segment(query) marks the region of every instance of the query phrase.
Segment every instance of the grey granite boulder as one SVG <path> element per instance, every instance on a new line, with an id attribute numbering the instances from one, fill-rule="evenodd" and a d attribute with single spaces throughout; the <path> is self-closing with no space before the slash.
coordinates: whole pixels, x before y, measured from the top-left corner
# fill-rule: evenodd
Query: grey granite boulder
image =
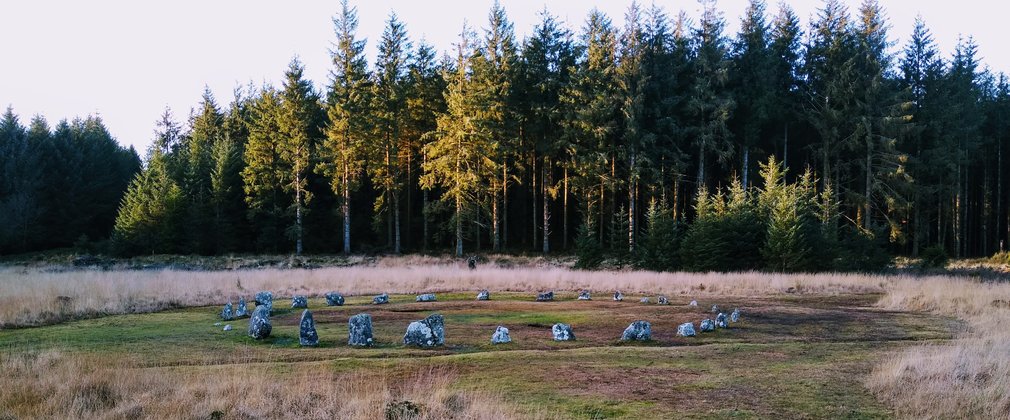
<path id="1" fill-rule="evenodd" d="M 668 300 L 665 296 L 661 295 L 658 298 L 658 304 L 661 305 L 669 305 L 669 301 Z"/>
<path id="2" fill-rule="evenodd" d="M 272 312 L 272 305 L 273 297 L 272 292 L 266 291 L 260 291 L 255 296 L 255 302 L 258 307 L 266 307 L 268 312 Z"/>
<path id="3" fill-rule="evenodd" d="M 444 321 L 442 316 L 438 314 L 433 314 L 423 320 L 415 321 L 410 323 L 404 336 L 403 341 L 405 345 L 417 346 L 427 348 L 444 345 Z"/>
<path id="4" fill-rule="evenodd" d="M 488 290 L 483 290 L 478 293 L 477 298 L 478 301 L 485 301 L 490 300 L 490 295 Z"/>
<path id="5" fill-rule="evenodd" d="M 498 326 L 492 336 L 491 341 L 492 344 L 501 344 L 510 343 L 511 341 L 508 328 L 502 326 Z"/>
<path id="6" fill-rule="evenodd" d="M 623 294 L 619 291 L 615 291 L 613 295 L 613 300 L 616 301 L 623 301 Z"/>
<path id="7" fill-rule="evenodd" d="M 292 298 L 292 302 L 291 307 L 293 309 L 307 309 L 307 296 L 297 295 Z"/>
<path id="8" fill-rule="evenodd" d="M 235 310 L 234 315 L 237 318 L 241 318 L 248 317 L 249 315 L 245 298 L 241 297 Z"/>
<path id="9" fill-rule="evenodd" d="M 646 341 L 651 340 L 651 325 L 648 321 L 635 321 L 628 326 L 624 331 L 621 338 L 622 341 Z"/>
<path id="10" fill-rule="evenodd" d="M 711 332 L 715 330 L 715 322 L 714 322 L 710 319 L 706 319 L 701 322 L 700 327 L 700 331 L 703 332 Z"/>
<path id="11" fill-rule="evenodd" d="M 712 313 L 716 313 L 719 312 L 719 309 L 717 305 L 712 305 L 711 310 Z"/>
<path id="12" fill-rule="evenodd" d="M 552 333 L 554 341 L 572 341 L 576 339 L 574 334 L 570 325 L 562 323 L 557 323 L 552 326 Z"/>
<path id="13" fill-rule="evenodd" d="M 552 291 L 548 291 L 550 292 L 538 293 L 536 301 L 540 302 L 549 301 L 553 301 L 554 299 L 554 292 Z"/>
<path id="14" fill-rule="evenodd" d="M 592 300 L 590 291 L 586 290 L 584 290 L 580 292 L 578 296 L 578 300 Z"/>
<path id="15" fill-rule="evenodd" d="M 263 339 L 269 337 L 272 327 L 269 317 L 270 313 L 269 306 L 257 306 L 251 317 L 248 330 L 248 335 L 255 339 Z"/>
<path id="16" fill-rule="evenodd" d="M 379 295 L 378 295 L 373 298 L 372 304 L 385 304 L 389 303 L 389 298 L 388 294 L 384 293 Z"/>
<path id="17" fill-rule="evenodd" d="M 678 326 L 677 335 L 684 337 L 691 337 L 696 336 L 696 332 L 693 323 L 685 323 Z"/>
<path id="18" fill-rule="evenodd" d="M 229 301 L 224 307 L 220 315 L 223 320 L 228 321 L 234 319 L 234 315 L 232 303 Z"/>
<path id="19" fill-rule="evenodd" d="M 371 346 L 373 343 L 373 336 L 372 323 L 370 315 L 362 313 L 350 317 L 348 324 L 349 330 L 349 334 L 348 345 L 355 346 Z"/>
<path id="20" fill-rule="evenodd" d="M 726 314 L 724 313 L 719 313 L 716 318 L 715 320 L 715 324 L 717 328 L 728 328 L 728 318 Z"/>
<path id="21" fill-rule="evenodd" d="M 643 297 L 640 299 L 640 303 L 650 303 L 650 298 L 648 297 Z"/>
<path id="22" fill-rule="evenodd" d="M 740 311 L 737 307 L 736 309 L 734 309 L 730 316 L 730 321 L 734 323 L 738 322 L 739 320 L 740 315 Z"/>
<path id="23" fill-rule="evenodd" d="M 300 321 L 299 344 L 302 346 L 317 346 L 319 343 L 318 335 L 315 326 L 314 320 L 311 313 L 307 308 L 302 313 Z"/>
<path id="24" fill-rule="evenodd" d="M 416 296 L 416 302 L 432 302 L 436 301 L 436 296 L 433 294 L 428 293 L 430 294 L 424 294 Z"/>
<path id="25" fill-rule="evenodd" d="M 325 294 L 325 298 L 326 300 L 327 306 L 341 306 L 345 303 L 345 299 L 339 292 L 332 291 Z"/>
<path id="26" fill-rule="evenodd" d="M 227 324 L 223 327 L 223 331 L 231 331 L 233 328 L 231 324 Z"/>

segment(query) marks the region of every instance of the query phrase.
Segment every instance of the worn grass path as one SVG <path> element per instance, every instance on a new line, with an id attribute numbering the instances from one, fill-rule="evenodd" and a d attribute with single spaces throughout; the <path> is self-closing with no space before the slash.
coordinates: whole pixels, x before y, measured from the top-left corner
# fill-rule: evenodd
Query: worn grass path
<path id="1" fill-rule="evenodd" d="M 961 324 L 948 318 L 919 314 L 883 311 L 872 307 L 879 295 L 807 296 L 790 295 L 774 298 L 728 298 L 699 299 L 699 307 L 688 307 L 689 298 L 674 297 L 669 306 L 638 304 L 638 296 L 626 296 L 624 302 L 611 302 L 610 296 L 598 295 L 594 301 L 575 301 L 575 293 L 560 293 L 556 302 L 534 303 L 530 294 L 494 293 L 490 302 L 476 302 L 472 294 L 439 294 L 437 303 L 415 303 L 412 296 L 392 296 L 390 305 L 370 306 L 370 296 L 350 297 L 343 307 L 326 307 L 322 298 L 309 300 L 322 344 L 317 348 L 298 348 L 298 310 L 287 310 L 290 300 L 275 300 L 272 337 L 258 342 L 245 335 L 248 320 L 231 321 L 234 330 L 226 333 L 217 325 L 219 307 L 190 308 L 149 314 L 111 316 L 37 328 L 0 330 L 0 352 L 19 352 L 55 349 L 93 357 L 118 368 L 156 370 L 178 380 L 214 380 L 215 373 L 247 369 L 266 370 L 281 382 L 301 371 L 357 372 L 392 378 L 433 368 L 450 370 L 459 375 L 453 387 L 496 391 L 526 412 L 547 412 L 562 418 L 715 418 L 888 418 L 891 414 L 862 384 L 874 364 L 892 351 L 917 340 L 947 340 Z M 407 349 L 400 344 L 407 323 L 436 312 L 445 316 L 447 346 L 433 350 Z M 687 338 L 675 337 L 677 324 L 715 317 L 709 310 L 714 303 L 727 312 L 740 307 L 743 319 L 729 329 Z M 369 349 L 347 347 L 347 317 L 368 312 L 373 318 L 376 346 Z M 625 326 L 638 318 L 652 323 L 653 342 L 629 344 L 618 341 Z M 577 341 L 553 343 L 550 328 L 556 321 L 572 324 Z M 490 336 L 497 325 L 509 327 L 513 344 L 491 346 Z"/>

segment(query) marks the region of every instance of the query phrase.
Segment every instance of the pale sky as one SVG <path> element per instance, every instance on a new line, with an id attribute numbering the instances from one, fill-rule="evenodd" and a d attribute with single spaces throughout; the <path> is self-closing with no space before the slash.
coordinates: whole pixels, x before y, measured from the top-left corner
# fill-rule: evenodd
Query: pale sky
<path id="1" fill-rule="evenodd" d="M 0 32 L 4 58 L 0 64 L 0 108 L 12 104 L 25 125 L 34 114 L 44 115 L 53 126 L 59 119 L 98 113 L 121 144 L 135 146 L 142 156 L 153 137 L 155 122 L 168 105 L 178 121 L 185 122 L 191 109 L 198 104 L 204 85 L 209 86 L 221 106 L 227 105 L 236 86 L 269 82 L 278 86 L 289 61 L 297 55 L 307 67 L 306 74 L 320 90 L 327 84 L 330 67 L 329 49 L 335 39 L 331 19 L 339 8 L 339 1 L 179 0 L 156 2 L 128 0 L 35 0 L 5 2 L 0 13 Z M 997 71 L 1010 71 L 1010 52 L 1002 42 L 1010 38 L 1010 27 L 1006 20 L 1010 6 L 993 0 L 881 0 L 891 24 L 891 39 L 898 42 L 896 50 L 904 46 L 917 15 L 923 16 L 945 56 L 952 51 L 960 34 L 973 35 L 985 64 Z M 391 11 L 395 11 L 414 41 L 424 38 L 440 51 L 448 50 L 457 39 L 464 21 L 482 29 L 493 0 L 423 1 L 395 0 L 351 1 L 358 8 L 359 38 L 367 38 L 366 52 L 374 58 L 376 43 Z M 590 9 L 595 6 L 609 15 L 619 27 L 630 0 L 501 0 L 521 40 L 538 23 L 538 12 L 546 7 L 578 33 Z M 748 0 L 720 0 L 718 4 L 728 22 L 727 34 L 735 34 Z M 681 8 L 697 20 L 701 6 L 696 0 L 655 0 L 673 17 Z M 804 30 L 823 3 L 818 0 L 786 0 L 800 16 Z M 769 16 L 778 12 L 777 0 L 769 0 Z M 854 14 L 861 0 L 844 0 Z"/>

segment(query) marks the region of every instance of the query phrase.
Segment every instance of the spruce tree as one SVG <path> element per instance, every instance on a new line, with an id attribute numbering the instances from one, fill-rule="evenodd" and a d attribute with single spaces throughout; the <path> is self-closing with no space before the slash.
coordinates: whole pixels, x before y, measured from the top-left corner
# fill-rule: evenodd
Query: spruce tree
<path id="1" fill-rule="evenodd" d="M 130 256 L 145 253 L 174 253 L 185 252 L 183 226 L 185 214 L 186 198 L 182 190 L 169 174 L 166 157 L 158 148 L 152 148 L 147 166 L 130 184 L 122 200 L 116 220 L 112 236 L 117 252 Z"/>
<path id="2" fill-rule="evenodd" d="M 277 153 L 284 190 L 295 196 L 292 205 L 294 216 L 294 224 L 287 229 L 288 236 L 295 240 L 295 255 L 301 255 L 303 251 L 304 225 L 304 215 L 307 210 L 307 203 L 313 198 L 308 189 L 308 174 L 313 173 L 312 158 L 318 138 L 318 130 L 321 110 L 318 97 L 314 91 L 310 81 L 303 79 L 304 66 L 294 58 L 285 74 L 283 89 L 280 93 L 280 112 L 278 116 Z"/>
<path id="3" fill-rule="evenodd" d="M 245 167 L 242 172 L 245 195 L 249 210 L 249 220 L 256 230 L 256 242 L 259 249 L 277 252 L 284 233 L 284 216 L 291 201 L 282 189 L 286 173 L 283 168 L 280 156 L 280 143 L 276 137 L 280 131 L 281 99 L 277 90 L 269 86 L 262 89 L 250 105 L 250 120 L 248 141 L 244 153 Z"/>

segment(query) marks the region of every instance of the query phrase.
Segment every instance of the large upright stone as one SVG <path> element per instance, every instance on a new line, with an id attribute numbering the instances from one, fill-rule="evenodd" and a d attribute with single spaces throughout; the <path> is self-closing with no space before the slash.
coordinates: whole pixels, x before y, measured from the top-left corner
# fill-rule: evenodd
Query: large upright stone
<path id="1" fill-rule="evenodd" d="M 578 300 L 592 300 L 590 291 L 586 290 L 584 290 L 579 293 Z"/>
<path id="2" fill-rule="evenodd" d="M 270 315 L 270 310 L 268 306 L 257 306 L 251 317 L 248 330 L 248 335 L 255 339 L 263 339 L 269 337 L 272 327 L 269 317 Z"/>
<path id="3" fill-rule="evenodd" d="M 623 301 L 623 294 L 619 291 L 615 291 L 613 295 L 613 300 L 616 301 Z"/>
<path id="4" fill-rule="evenodd" d="M 726 314 L 724 313 L 719 313 L 716 318 L 715 320 L 715 324 L 717 328 L 728 328 L 728 318 Z"/>
<path id="5" fill-rule="evenodd" d="M 480 301 L 485 301 L 490 300 L 490 296 L 489 291 L 485 289 L 480 291 L 477 296 L 477 300 Z"/>
<path id="6" fill-rule="evenodd" d="M 258 307 L 266 307 L 268 312 L 272 312 L 272 305 L 273 297 L 272 292 L 266 291 L 260 291 L 255 296 L 255 302 Z"/>
<path id="7" fill-rule="evenodd" d="M 416 296 L 416 302 L 433 302 L 437 300 L 435 295 L 430 293 L 426 294 L 423 294 Z"/>
<path id="8" fill-rule="evenodd" d="M 706 319 L 701 322 L 700 327 L 700 331 L 703 332 L 711 332 L 715 330 L 715 322 L 714 322 L 710 319 Z"/>
<path id="9" fill-rule="evenodd" d="M 651 324 L 646 321 L 639 320 L 630 324 L 623 333 L 621 340 L 624 341 L 646 341 L 651 340 Z"/>
<path id="10" fill-rule="evenodd" d="M 307 309 L 307 296 L 297 295 L 292 298 L 292 302 L 291 309 Z"/>
<path id="11" fill-rule="evenodd" d="M 300 325 L 299 344 L 302 346 L 318 346 L 319 341 L 312 314 L 308 309 L 305 309 L 301 316 Z"/>
<path id="12" fill-rule="evenodd" d="M 415 321 L 409 324 L 403 340 L 405 345 L 417 346 L 427 348 L 444 345 L 444 324 L 443 317 L 438 314 L 433 314 L 423 320 Z"/>
<path id="13" fill-rule="evenodd" d="M 684 337 L 691 337 L 696 336 L 696 332 L 693 323 L 690 322 L 679 325 L 678 328 L 677 335 Z"/>
<path id="14" fill-rule="evenodd" d="M 740 315 L 740 311 L 737 307 L 736 309 L 734 309 L 730 316 L 730 321 L 734 323 L 738 322 L 739 320 Z"/>
<path id="15" fill-rule="evenodd" d="M 241 318 L 248 317 L 249 315 L 245 298 L 241 297 L 239 301 L 234 314 L 236 318 Z"/>
<path id="16" fill-rule="evenodd" d="M 510 343 L 511 341 L 508 328 L 502 326 L 498 326 L 492 336 L 491 341 L 492 344 L 501 344 Z"/>
<path id="17" fill-rule="evenodd" d="M 539 293 L 538 294 L 536 301 L 540 302 L 549 301 L 553 301 L 554 299 L 554 292 L 552 291 L 547 291 L 549 292 Z"/>
<path id="18" fill-rule="evenodd" d="M 373 338 L 372 323 L 370 315 L 362 313 L 350 317 L 348 324 L 349 328 L 349 336 L 348 345 L 355 346 L 371 346 L 373 343 Z"/>
<path id="19" fill-rule="evenodd" d="M 224 307 L 221 313 L 221 319 L 227 321 L 235 319 L 234 318 L 233 307 L 231 302 L 229 301 Z"/>
<path id="20" fill-rule="evenodd" d="M 573 341 L 576 339 L 574 334 L 570 325 L 562 323 L 557 323 L 552 326 L 552 333 L 554 341 Z"/>
<path id="21" fill-rule="evenodd" d="M 332 291 L 325 294 L 326 302 L 328 306 L 343 306 L 345 299 L 339 292 Z"/>
<path id="22" fill-rule="evenodd" d="M 385 304 L 389 303 L 389 298 L 388 294 L 384 293 L 381 294 L 374 297 L 372 303 L 377 305 L 378 304 Z"/>

